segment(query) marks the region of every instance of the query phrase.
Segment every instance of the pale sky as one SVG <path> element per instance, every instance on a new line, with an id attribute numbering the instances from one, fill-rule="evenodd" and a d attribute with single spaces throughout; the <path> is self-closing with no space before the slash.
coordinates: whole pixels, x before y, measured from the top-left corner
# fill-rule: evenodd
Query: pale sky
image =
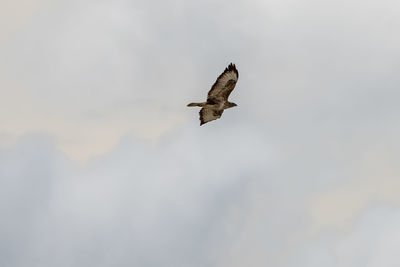
<path id="1" fill-rule="evenodd" d="M 400 112 L 400 49 L 400 2 L 390 0 L 325 0 L 144 1 L 126 0 L 19 1 L 3 0 L 0 17 L 0 266 L 29 266 L 130 266 L 237 267 L 241 266 L 314 267 L 326 266 L 371 267 L 400 266 L 398 251 L 400 244 L 400 126 L 398 119 Z M 225 111 L 221 119 L 200 127 L 197 108 L 187 108 L 186 103 L 204 100 L 211 85 L 230 62 L 235 63 L 239 71 L 239 82 L 229 99 L 239 106 Z"/>

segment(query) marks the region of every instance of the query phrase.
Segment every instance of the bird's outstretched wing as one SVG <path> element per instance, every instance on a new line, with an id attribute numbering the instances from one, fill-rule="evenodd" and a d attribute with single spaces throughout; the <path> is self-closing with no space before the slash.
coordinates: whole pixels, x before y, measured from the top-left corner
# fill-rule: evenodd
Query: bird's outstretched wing
<path id="1" fill-rule="evenodd" d="M 215 102 L 222 99 L 226 101 L 233 90 L 234 89 L 239 76 L 238 71 L 235 65 L 231 63 L 217 79 L 208 93 L 208 98 L 206 99 L 212 101 L 210 102 Z"/>
<path id="2" fill-rule="evenodd" d="M 199 113 L 200 115 L 200 125 L 202 125 L 210 121 L 215 120 L 220 118 L 223 112 L 223 109 L 217 109 L 210 106 L 206 106 L 202 108 Z"/>

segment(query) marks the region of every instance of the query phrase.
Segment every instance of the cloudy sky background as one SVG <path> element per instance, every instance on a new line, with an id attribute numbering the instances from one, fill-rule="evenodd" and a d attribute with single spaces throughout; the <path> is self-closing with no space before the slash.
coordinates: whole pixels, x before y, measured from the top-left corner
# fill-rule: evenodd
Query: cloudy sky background
<path id="1" fill-rule="evenodd" d="M 400 66 L 400 2 L 391 0 L 339 0 L 319 1 L 315 0 L 151 1 L 85 1 L 7 0 L 2 2 L 0 15 L 0 266 L 214 266 L 219 267 L 254 266 L 305 267 L 334 266 L 365 267 L 399 266 L 400 226 L 399 106 Z M 202 100 L 217 77 L 230 62 L 235 62 L 241 75 L 231 100 L 240 106 L 225 112 L 222 119 L 199 127 L 198 110 L 185 107 L 188 102 Z"/>

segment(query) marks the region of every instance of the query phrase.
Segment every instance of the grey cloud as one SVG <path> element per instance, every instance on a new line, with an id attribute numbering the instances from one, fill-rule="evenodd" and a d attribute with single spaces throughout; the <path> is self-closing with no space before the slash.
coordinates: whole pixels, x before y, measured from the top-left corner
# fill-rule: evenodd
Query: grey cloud
<path id="1" fill-rule="evenodd" d="M 312 221 L 304 201 L 330 189 L 357 180 L 384 181 L 387 168 L 394 175 L 400 174 L 395 155 L 399 147 L 398 104 L 399 92 L 397 15 L 399 6 L 390 1 L 334 1 L 230 1 L 195 2 L 179 1 L 120 1 L 52 2 L 22 31 L 1 45 L 4 61 L 0 65 L 8 79 L 27 88 L 22 97 L 46 114 L 68 114 L 77 119 L 91 120 L 117 117 L 132 105 L 137 118 L 128 121 L 139 125 L 152 115 L 162 121 L 167 114 L 175 112 L 190 116 L 190 120 L 163 136 L 155 147 L 129 134 L 108 154 L 93 160 L 85 167 L 74 166 L 50 139 L 41 135 L 25 138 L 15 146 L 0 152 L 0 265 L 5 266 L 278 266 L 317 266 L 339 263 L 356 266 L 366 260 L 377 266 L 391 266 L 379 253 L 385 253 L 370 243 L 382 237 L 389 252 L 395 245 L 383 228 L 397 230 L 396 225 L 376 218 L 380 216 L 397 222 L 397 210 L 368 213 L 346 233 L 337 236 L 323 232 L 317 241 L 305 238 Z M 197 111 L 185 109 L 185 102 L 202 98 L 214 79 L 231 60 L 238 64 L 241 79 L 232 97 L 240 106 L 226 112 L 220 121 L 198 128 Z M 335 259 L 347 244 L 351 248 L 360 247 L 359 254 L 349 255 L 342 262 Z M 385 160 L 387 167 L 363 159 L 371 155 Z M 367 252 L 373 256 L 366 259 L 361 256 Z M 0 88 L 2 95 L 7 96 L 7 89 Z"/>
<path id="2" fill-rule="evenodd" d="M 220 249 L 226 245 L 224 219 L 232 208 L 240 208 L 247 197 L 247 187 L 256 179 L 263 179 L 263 164 L 268 162 L 268 158 L 258 145 L 263 142 L 257 134 L 240 131 L 237 136 L 211 141 L 191 130 L 184 132 L 164 143 L 155 150 L 131 138 L 127 138 L 108 156 L 83 169 L 76 168 L 44 138 L 28 138 L 12 150 L 2 152 L 1 163 L 2 218 L 6 218 L 1 225 L 3 266 L 23 266 L 27 264 L 34 266 L 85 266 L 89 265 L 106 266 L 200 266 L 215 264 Z M 225 149 L 233 139 L 248 136 L 239 146 L 240 152 L 233 154 Z M 245 153 L 246 159 L 234 159 Z"/>
<path id="3" fill-rule="evenodd" d="M 10 78 L 28 87 L 36 108 L 49 112 L 58 111 L 76 118 L 88 120 L 113 116 L 130 117 L 125 114 L 127 109 L 133 109 L 140 119 L 156 116 L 162 120 L 168 114 L 184 113 L 184 108 L 180 103 L 202 98 L 215 78 L 230 60 L 236 62 L 241 73 L 237 91 L 232 97 L 240 100 L 241 113 L 245 118 L 291 120 L 294 116 L 303 115 L 313 119 L 333 119 L 358 121 L 382 111 L 381 117 L 396 112 L 397 88 L 400 82 L 396 72 L 398 55 L 396 44 L 400 41 L 395 31 L 398 22 L 393 11 L 399 8 L 388 1 L 358 5 L 358 1 L 319 2 L 315 1 L 251 2 L 232 1 L 228 4 L 224 1 L 202 2 L 172 1 L 121 1 L 108 2 L 89 1 L 85 2 L 55 2 L 22 33 L 4 45 L 3 53 L 8 67 L 4 69 Z"/>
<path id="4" fill-rule="evenodd" d="M 303 264 L 316 261 L 325 255 L 331 243 L 329 238 L 319 250 L 307 239 L 311 218 L 307 211 L 306 200 L 336 184 L 344 184 L 358 167 L 352 161 L 363 156 L 366 150 L 360 150 L 356 143 L 338 139 L 336 144 L 342 152 L 347 145 L 347 155 L 341 152 L 337 155 L 328 150 L 325 141 L 311 143 L 309 139 L 294 139 L 283 136 L 280 144 L 268 131 L 249 126 L 217 125 L 199 128 L 194 123 L 164 137 L 156 147 L 151 147 L 145 141 L 127 135 L 112 152 L 102 158 L 93 159 L 86 167 L 77 167 L 54 148 L 54 144 L 46 137 L 27 137 L 14 148 L 2 152 L 0 157 L 1 209 L 2 218 L 0 247 L 4 266 L 88 266 L 241 266 L 254 263 L 286 266 L 301 253 L 303 246 L 310 246 L 310 254 L 296 263 Z M 346 242 L 347 235 L 343 234 L 336 242 Z M 377 232 L 382 227 L 380 222 L 375 225 Z M 307 144 L 295 146 L 302 141 Z M 330 138 L 325 132 L 323 138 Z M 375 147 L 374 143 L 366 149 Z"/>
<path id="5" fill-rule="evenodd" d="M 400 262 L 397 255 L 396 249 L 399 244 L 399 240 L 400 230 L 398 226 L 400 217 L 398 208 L 385 205 L 377 205 L 369 210 L 356 221 L 354 226 L 354 230 L 347 234 L 339 232 L 329 232 L 310 242 L 310 244 L 299 251 L 295 257 L 291 266 L 355 266 L 397 266 Z"/>

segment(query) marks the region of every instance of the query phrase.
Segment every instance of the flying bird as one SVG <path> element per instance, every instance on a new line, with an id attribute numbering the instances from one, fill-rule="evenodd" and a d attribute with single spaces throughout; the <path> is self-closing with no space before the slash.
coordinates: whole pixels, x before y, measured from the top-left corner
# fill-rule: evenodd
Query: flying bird
<path id="1" fill-rule="evenodd" d="M 191 103 L 186 106 L 191 107 L 201 107 L 200 113 L 200 126 L 206 123 L 220 118 L 224 110 L 233 107 L 237 106 L 237 104 L 228 101 L 228 97 L 235 87 L 239 76 L 238 71 L 235 65 L 231 63 L 217 79 L 208 93 L 207 100 L 206 102 L 195 103 Z"/>

